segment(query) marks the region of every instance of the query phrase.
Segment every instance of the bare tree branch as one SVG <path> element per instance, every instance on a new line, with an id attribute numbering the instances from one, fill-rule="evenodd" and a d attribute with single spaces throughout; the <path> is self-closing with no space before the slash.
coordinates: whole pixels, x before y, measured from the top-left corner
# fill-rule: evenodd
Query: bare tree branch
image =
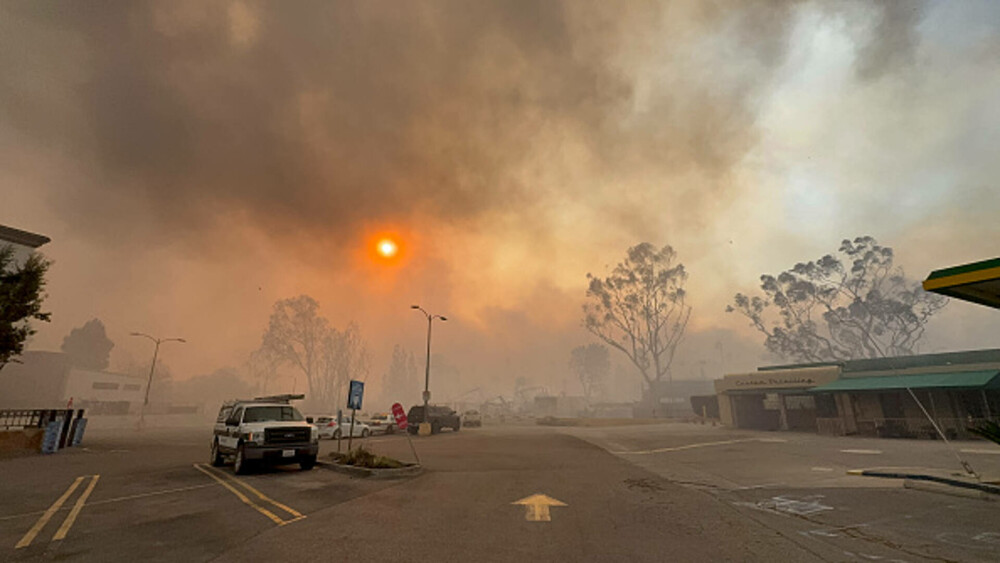
<path id="1" fill-rule="evenodd" d="M 843 258 L 829 254 L 817 260 L 798 264 L 777 276 L 762 275 L 760 287 L 765 297 L 751 297 L 738 293 L 726 312 L 738 312 L 750 320 L 752 326 L 765 336 L 765 347 L 774 354 L 793 360 L 814 362 L 913 354 L 931 317 L 947 304 L 947 299 L 923 291 L 918 282 L 907 280 L 901 268 L 893 265 L 893 249 L 879 245 L 873 237 L 864 236 L 842 241 L 838 252 Z M 776 307 L 779 321 L 765 319 L 766 310 L 771 306 Z"/>
<path id="2" fill-rule="evenodd" d="M 657 250 L 651 243 L 643 243 L 628 249 L 626 260 L 617 265 L 608 276 L 602 279 L 589 274 L 588 302 L 584 304 L 584 326 L 609 346 L 624 353 L 637 368 L 649 388 L 669 374 L 676 349 L 684 336 L 691 309 L 685 302 L 684 284 L 687 275 L 682 264 L 674 264 L 677 255 L 669 245 Z"/>

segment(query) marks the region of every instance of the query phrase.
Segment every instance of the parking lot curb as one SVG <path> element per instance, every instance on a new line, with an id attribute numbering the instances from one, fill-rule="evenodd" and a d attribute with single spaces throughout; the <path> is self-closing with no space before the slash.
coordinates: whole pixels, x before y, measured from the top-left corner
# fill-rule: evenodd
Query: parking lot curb
<path id="1" fill-rule="evenodd" d="M 846 472 L 851 475 L 908 480 L 912 482 L 932 482 L 959 488 L 978 491 L 995 495 L 1000 495 L 1000 486 L 945 477 L 923 474 L 887 471 L 854 469 Z"/>
<path id="2" fill-rule="evenodd" d="M 423 472 L 423 467 L 417 464 L 405 466 L 400 468 L 389 468 L 379 469 L 359 467 L 334 463 L 328 461 L 318 460 L 317 464 L 325 469 L 359 478 L 384 479 L 398 479 L 416 476 Z"/>
<path id="3" fill-rule="evenodd" d="M 903 482 L 903 487 L 907 489 L 917 490 L 959 497 L 976 499 L 985 501 L 996 502 L 1000 497 L 979 490 L 955 487 L 940 483 L 929 481 L 917 481 L 906 478 Z"/>

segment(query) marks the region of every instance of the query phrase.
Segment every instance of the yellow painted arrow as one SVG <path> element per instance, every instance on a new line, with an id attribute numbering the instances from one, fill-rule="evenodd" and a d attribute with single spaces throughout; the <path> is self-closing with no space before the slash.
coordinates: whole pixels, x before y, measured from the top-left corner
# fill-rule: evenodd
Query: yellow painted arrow
<path id="1" fill-rule="evenodd" d="M 535 494 L 512 503 L 511 504 L 517 505 L 522 505 L 526 506 L 526 520 L 531 521 L 551 521 L 549 506 L 568 506 L 560 501 L 543 494 Z"/>

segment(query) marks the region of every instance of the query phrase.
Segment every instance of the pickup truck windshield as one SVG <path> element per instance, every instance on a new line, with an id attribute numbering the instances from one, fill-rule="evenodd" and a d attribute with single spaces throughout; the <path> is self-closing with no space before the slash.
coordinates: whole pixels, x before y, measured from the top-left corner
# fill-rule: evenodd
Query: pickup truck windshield
<path id="1" fill-rule="evenodd" d="M 260 407 L 248 407 L 244 416 L 244 422 L 288 421 L 301 421 L 305 419 L 294 407 L 288 406 L 260 406 Z"/>

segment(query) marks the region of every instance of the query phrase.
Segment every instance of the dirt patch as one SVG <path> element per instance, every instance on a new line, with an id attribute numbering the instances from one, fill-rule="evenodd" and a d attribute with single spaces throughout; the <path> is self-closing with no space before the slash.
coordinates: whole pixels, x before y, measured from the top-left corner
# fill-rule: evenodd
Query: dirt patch
<path id="1" fill-rule="evenodd" d="M 44 430 L 37 428 L 29 428 L 31 429 L 11 430 L 6 430 L 0 431 L 0 459 L 4 458 L 26 456 L 40 453 L 42 441 L 44 436 Z"/>
<path id="2" fill-rule="evenodd" d="M 650 492 L 657 492 L 666 490 L 661 484 L 651 479 L 645 478 L 629 478 L 624 481 L 625 485 L 630 489 L 636 490 L 634 489 L 644 490 Z"/>

